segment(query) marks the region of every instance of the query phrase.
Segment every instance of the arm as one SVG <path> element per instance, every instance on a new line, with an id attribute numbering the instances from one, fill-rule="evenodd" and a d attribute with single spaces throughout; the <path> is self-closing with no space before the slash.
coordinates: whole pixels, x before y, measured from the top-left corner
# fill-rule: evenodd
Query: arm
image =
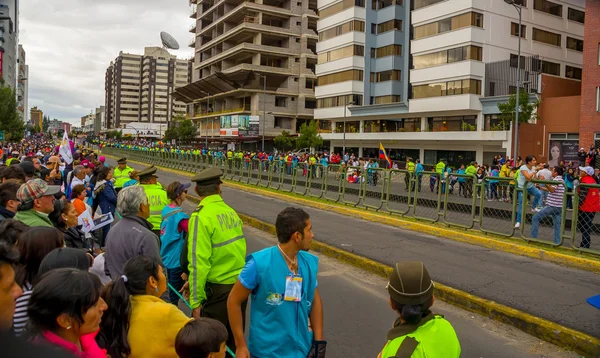
<path id="1" fill-rule="evenodd" d="M 314 336 L 314 340 L 321 341 L 323 340 L 323 309 L 322 302 L 319 291 L 318 286 L 315 290 L 314 297 L 310 314 L 310 320 Z"/>
<path id="2" fill-rule="evenodd" d="M 251 292 L 252 291 L 245 287 L 238 279 L 229 295 L 227 303 L 227 309 L 229 321 L 236 345 L 236 356 L 244 357 L 243 353 L 248 351 L 244 336 L 242 311 L 241 306 L 243 302 L 247 300 Z M 249 354 L 245 356 L 249 357 Z"/>
<path id="3" fill-rule="evenodd" d="M 193 215 L 189 222 L 188 260 L 189 260 L 188 268 L 190 273 L 189 278 L 191 295 L 190 302 L 192 309 L 200 308 L 201 304 L 206 298 L 206 294 L 204 290 L 208 274 L 211 268 L 210 258 L 212 253 L 211 235 L 198 215 Z"/>
<path id="4" fill-rule="evenodd" d="M 158 240 L 155 234 L 150 232 L 143 237 L 141 241 L 140 248 L 140 255 L 144 255 L 149 256 L 157 260 L 160 264 L 164 268 L 160 254 L 160 248 Z"/>
<path id="5" fill-rule="evenodd" d="M 520 171 L 520 175 L 523 175 L 526 179 L 526 181 L 530 181 L 535 178 L 536 172 L 530 172 Z"/>

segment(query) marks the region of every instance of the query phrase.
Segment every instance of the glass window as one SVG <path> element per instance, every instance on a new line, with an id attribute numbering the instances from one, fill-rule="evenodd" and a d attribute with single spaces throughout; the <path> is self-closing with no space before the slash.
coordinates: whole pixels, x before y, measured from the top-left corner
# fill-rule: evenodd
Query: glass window
<path id="1" fill-rule="evenodd" d="M 386 46 L 374 49 L 371 49 L 371 58 L 380 58 L 394 55 L 401 56 L 402 52 L 402 46 L 400 45 L 389 45 L 387 46 Z"/>
<path id="2" fill-rule="evenodd" d="M 412 87 L 412 99 L 437 97 L 449 95 L 466 94 L 474 94 L 481 95 L 481 81 L 472 79 L 463 79 L 465 80 L 450 81 L 441 83 L 437 83 L 422 85 L 417 85 Z"/>
<path id="3" fill-rule="evenodd" d="M 372 10 L 377 10 L 385 8 L 394 5 L 398 5 L 402 6 L 403 2 L 402 0 L 372 0 Z"/>
<path id="4" fill-rule="evenodd" d="M 519 36 L 518 32 L 519 30 L 519 24 L 517 23 L 511 22 L 511 35 L 514 36 Z M 526 38 L 526 25 L 521 25 L 521 36 L 522 38 Z"/>
<path id="5" fill-rule="evenodd" d="M 347 81 L 363 81 L 363 70 L 348 70 L 346 71 L 339 72 L 318 77 L 318 86 L 332 84 Z"/>
<path id="6" fill-rule="evenodd" d="M 388 95 L 386 96 L 379 96 L 375 97 L 375 103 L 373 104 L 382 104 L 395 103 L 400 102 L 401 98 L 401 96 L 399 95 Z"/>
<path id="7" fill-rule="evenodd" d="M 413 68 L 418 69 L 436 66 L 466 60 L 473 60 L 482 61 L 482 48 L 477 46 L 465 46 L 457 48 L 446 50 L 429 54 L 421 55 L 413 57 Z"/>
<path id="8" fill-rule="evenodd" d="M 554 33 L 542 30 L 535 28 L 533 28 L 533 40 L 556 46 L 561 46 L 561 35 L 559 34 Z"/>
<path id="9" fill-rule="evenodd" d="M 520 59 L 520 63 L 518 63 L 519 61 L 518 56 L 515 54 L 510 54 L 510 67 L 517 68 L 520 64 L 521 69 L 525 69 L 525 67 L 526 61 L 525 56 L 521 56 Z"/>
<path id="10" fill-rule="evenodd" d="M 567 37 L 567 48 L 573 50 L 581 52 L 583 52 L 584 42 L 583 40 Z"/>
<path id="11" fill-rule="evenodd" d="M 483 15 L 475 12 L 471 12 L 446 19 L 440 20 L 436 22 L 415 27 L 414 38 L 418 39 L 438 34 L 471 26 L 483 27 Z"/>
<path id="12" fill-rule="evenodd" d="M 545 12 L 549 14 L 562 17 L 562 5 L 546 0 L 534 0 L 534 9 L 540 11 Z"/>
<path id="13" fill-rule="evenodd" d="M 568 8 L 568 18 L 569 20 L 579 22 L 583 24 L 585 21 L 585 12 L 576 9 L 570 8 Z"/>
<path id="14" fill-rule="evenodd" d="M 354 20 L 347 22 L 329 29 L 324 30 L 319 33 L 319 41 L 323 41 L 335 37 L 339 36 L 352 31 L 363 32 L 365 31 L 365 22 L 357 20 Z"/>
<path id="15" fill-rule="evenodd" d="M 566 68 L 565 77 L 579 80 L 582 80 L 582 69 L 580 68 L 578 68 L 567 65 Z"/>
<path id="16" fill-rule="evenodd" d="M 342 0 L 342 1 L 334 4 L 320 11 L 319 12 L 319 16 L 321 20 L 332 15 L 342 11 L 349 8 L 357 6 L 358 7 L 365 7 L 365 3 L 364 0 Z"/>
<path id="17" fill-rule="evenodd" d="M 380 34 L 389 31 L 395 30 L 402 31 L 402 20 L 391 20 L 377 25 L 377 34 Z"/>
<path id="18" fill-rule="evenodd" d="M 550 74 L 551 75 L 560 76 L 560 64 L 547 61 L 543 60 L 545 61 L 542 61 L 542 70 L 541 68 L 542 73 Z"/>
<path id="19" fill-rule="evenodd" d="M 444 0 L 414 0 L 413 2 L 414 10 L 420 9 L 420 8 L 428 6 L 433 5 L 442 1 L 446 1 Z"/>
<path id="20" fill-rule="evenodd" d="M 318 63 L 325 63 L 330 61 L 334 61 L 339 59 L 354 56 L 364 56 L 364 46 L 360 45 L 350 45 L 342 48 L 333 50 L 319 54 L 318 57 Z"/>
<path id="21" fill-rule="evenodd" d="M 401 79 L 401 71 L 399 70 L 386 70 L 388 71 L 384 71 L 376 73 L 371 72 L 371 82 L 375 82 L 396 81 L 400 81 Z"/>
<path id="22" fill-rule="evenodd" d="M 363 101 L 363 95 L 346 95 L 344 96 L 338 96 L 323 98 L 317 100 L 317 108 L 326 108 L 342 106 L 346 104 L 352 103 L 355 105 L 362 105 Z"/>

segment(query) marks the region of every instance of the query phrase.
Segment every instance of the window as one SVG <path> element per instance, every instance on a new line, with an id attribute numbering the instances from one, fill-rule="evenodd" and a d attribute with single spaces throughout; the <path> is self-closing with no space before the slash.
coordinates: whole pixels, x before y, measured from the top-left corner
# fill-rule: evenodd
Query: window
<path id="1" fill-rule="evenodd" d="M 421 55 L 413 57 L 413 69 L 419 69 L 426 68 L 445 64 L 467 60 L 473 60 L 482 61 L 482 48 L 477 46 L 465 46 L 457 48 L 441 51 L 429 54 Z"/>
<path id="2" fill-rule="evenodd" d="M 402 46 L 400 45 L 389 45 L 387 46 L 386 46 L 374 49 L 371 49 L 371 58 L 382 58 L 388 56 L 396 55 L 397 56 L 401 56 L 402 50 Z"/>
<path id="3" fill-rule="evenodd" d="M 596 111 L 599 112 L 600 112 L 600 87 L 596 87 Z"/>
<path id="4" fill-rule="evenodd" d="M 571 8 L 568 8 L 568 19 L 572 21 L 580 22 L 580 23 L 584 24 L 585 20 L 585 12 Z"/>
<path id="5" fill-rule="evenodd" d="M 562 17 L 562 5 L 546 0 L 534 0 L 534 9 L 540 11 L 545 12 L 549 14 L 557 16 Z"/>
<path id="6" fill-rule="evenodd" d="M 525 70 L 525 65 L 526 61 L 525 56 L 521 56 L 520 59 L 520 63 L 517 61 L 519 60 L 517 55 L 515 54 L 510 54 L 510 67 L 517 68 L 520 64 L 521 69 Z"/>
<path id="7" fill-rule="evenodd" d="M 355 105 L 362 105 L 363 101 L 363 96 L 354 94 L 354 95 L 337 96 L 325 98 L 317 99 L 317 108 L 328 108 L 342 106 L 351 102 Z"/>
<path id="8" fill-rule="evenodd" d="M 342 11 L 349 8 L 357 6 L 360 7 L 365 7 L 365 0 L 342 0 L 342 1 L 334 4 L 326 8 L 319 12 L 320 21 L 321 20 L 334 14 Z"/>
<path id="9" fill-rule="evenodd" d="M 579 80 L 582 80 L 582 69 L 580 68 L 578 68 L 567 65 L 566 68 L 565 77 Z"/>
<path id="10" fill-rule="evenodd" d="M 415 27 L 415 31 L 414 38 L 418 39 L 443 33 L 471 26 L 483 28 L 483 15 L 475 12 L 470 12 L 461 15 L 431 23 Z"/>
<path id="11" fill-rule="evenodd" d="M 286 97 L 282 97 L 276 96 L 275 99 L 275 106 L 278 107 L 286 107 L 287 103 L 287 99 Z"/>
<path id="12" fill-rule="evenodd" d="M 518 23 L 511 22 L 511 35 L 514 36 L 519 36 L 518 30 L 519 32 L 519 27 Z M 522 38 L 526 38 L 526 25 L 521 25 L 521 36 Z"/>
<path id="13" fill-rule="evenodd" d="M 323 31 L 319 33 L 319 41 L 323 41 L 346 33 L 354 31 L 363 32 L 365 31 L 365 22 L 357 20 L 353 20 Z"/>
<path id="14" fill-rule="evenodd" d="M 318 84 L 319 86 L 348 81 L 363 81 L 363 70 L 348 70 L 340 72 L 326 75 L 318 77 Z"/>
<path id="15" fill-rule="evenodd" d="M 476 124 L 477 116 L 452 116 L 450 117 L 429 117 L 427 121 L 427 127 L 430 131 L 434 132 L 443 131 L 472 131 L 476 130 Z"/>
<path id="16" fill-rule="evenodd" d="M 582 40 L 569 37 L 567 37 L 567 48 L 571 50 L 580 51 L 578 52 L 583 52 L 583 49 L 584 41 Z"/>
<path id="17" fill-rule="evenodd" d="M 559 34 L 554 33 L 542 30 L 535 28 L 533 28 L 533 40 L 556 46 L 561 46 L 561 35 Z"/>
<path id="18" fill-rule="evenodd" d="M 433 5 L 442 1 L 446 1 L 444 0 L 414 0 L 413 4 L 414 6 L 414 10 L 420 9 L 420 8 L 428 6 Z"/>
<path id="19" fill-rule="evenodd" d="M 309 89 L 313 89 L 314 90 L 316 83 L 316 79 L 306 78 L 305 84 L 305 88 Z"/>
<path id="20" fill-rule="evenodd" d="M 376 34 L 377 32 L 377 24 L 372 23 L 371 26 L 371 32 L 372 34 Z"/>
<path id="21" fill-rule="evenodd" d="M 318 55 L 318 63 L 320 64 L 328 62 L 337 60 L 343 58 L 354 56 L 364 56 L 364 46 L 360 45 L 350 45 L 342 48 L 329 51 Z"/>
<path id="22" fill-rule="evenodd" d="M 305 99 L 305 108 L 308 109 L 313 109 L 317 108 L 317 104 L 316 100 L 310 99 Z"/>
<path id="23" fill-rule="evenodd" d="M 377 10 L 385 8 L 393 5 L 397 5 L 401 6 L 403 4 L 403 0 L 373 0 L 371 1 L 372 5 L 372 10 Z"/>
<path id="24" fill-rule="evenodd" d="M 386 70 L 388 71 L 376 72 L 378 73 L 371 72 L 370 78 L 370 82 L 375 82 L 396 81 L 400 81 L 401 79 L 401 71 L 399 70 Z"/>
<path id="25" fill-rule="evenodd" d="M 474 94 L 481 95 L 481 81 L 472 79 L 461 80 L 430 84 L 413 86 L 412 89 L 412 98 L 416 99 L 436 97 L 460 94 Z"/>
<path id="26" fill-rule="evenodd" d="M 389 31 L 395 30 L 402 31 L 402 20 L 391 20 L 377 25 L 377 34 L 380 34 Z"/>
<path id="27" fill-rule="evenodd" d="M 560 64 L 547 61 L 542 61 L 542 65 L 541 72 L 544 73 L 557 76 L 560 76 Z"/>
<path id="28" fill-rule="evenodd" d="M 399 95 L 388 95 L 386 96 L 379 96 L 375 97 L 374 104 L 382 104 L 397 103 L 401 101 L 401 96 Z"/>

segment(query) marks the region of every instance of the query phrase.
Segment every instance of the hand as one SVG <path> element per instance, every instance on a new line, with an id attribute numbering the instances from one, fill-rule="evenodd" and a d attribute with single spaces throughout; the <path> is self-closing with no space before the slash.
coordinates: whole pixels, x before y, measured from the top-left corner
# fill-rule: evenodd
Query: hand
<path id="1" fill-rule="evenodd" d="M 181 275 L 181 279 L 187 282 L 188 280 L 188 275 L 186 273 L 182 273 Z"/>
<path id="2" fill-rule="evenodd" d="M 189 282 L 186 281 L 184 285 L 182 287 L 179 292 L 182 293 L 183 297 L 187 300 L 189 300 L 190 295 L 189 286 Z"/>
<path id="3" fill-rule="evenodd" d="M 250 358 L 250 354 L 248 349 L 247 346 L 243 346 L 245 347 L 237 347 L 236 352 L 236 358 Z"/>
<path id="4" fill-rule="evenodd" d="M 201 312 L 202 306 L 199 306 L 199 307 L 192 310 L 192 317 L 195 319 L 200 319 L 201 315 Z"/>

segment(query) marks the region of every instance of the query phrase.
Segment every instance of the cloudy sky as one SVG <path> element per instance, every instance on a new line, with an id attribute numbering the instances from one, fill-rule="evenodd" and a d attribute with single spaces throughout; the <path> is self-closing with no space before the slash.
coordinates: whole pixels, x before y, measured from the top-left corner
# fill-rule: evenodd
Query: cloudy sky
<path id="1" fill-rule="evenodd" d="M 190 58 L 194 51 L 187 45 L 193 35 L 187 31 L 193 20 L 188 17 L 190 9 L 188 0 L 20 0 L 20 41 L 26 52 L 26 61 L 29 66 L 29 107 L 37 106 L 51 117 L 77 124 L 83 116 L 104 103 L 104 79 L 106 67 L 119 55 L 119 51 L 142 54 L 145 46 L 161 46 L 159 34 L 163 30 L 171 33 L 180 43 L 181 50 L 171 52 L 182 58 Z"/>

